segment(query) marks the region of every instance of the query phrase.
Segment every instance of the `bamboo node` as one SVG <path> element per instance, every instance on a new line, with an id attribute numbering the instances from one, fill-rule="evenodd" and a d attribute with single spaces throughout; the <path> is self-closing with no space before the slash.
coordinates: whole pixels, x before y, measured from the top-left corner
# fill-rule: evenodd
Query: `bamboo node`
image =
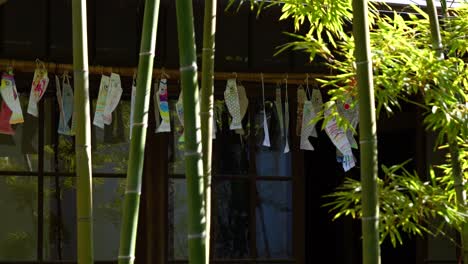
<path id="1" fill-rule="evenodd" d="M 200 152 L 196 151 L 187 151 L 189 150 L 185 151 L 184 156 L 187 157 L 200 157 L 201 159 L 202 154 Z"/>
<path id="2" fill-rule="evenodd" d="M 140 51 L 139 56 L 150 55 L 150 56 L 155 54 L 154 53 L 153 51 L 144 51 L 146 52 L 141 52 Z"/>
<path id="3" fill-rule="evenodd" d="M 193 62 L 189 65 L 183 66 L 179 68 L 180 72 L 189 71 L 195 71 L 193 72 L 197 71 L 198 68 L 196 62 Z"/>
<path id="4" fill-rule="evenodd" d="M 362 217 L 362 221 L 374 221 L 379 220 L 379 217 L 375 216 L 370 216 L 372 217 Z"/>
<path id="5" fill-rule="evenodd" d="M 143 122 L 139 123 L 134 123 L 133 122 L 132 127 L 138 126 L 147 127 L 147 123 L 146 122 Z"/>
<path id="6" fill-rule="evenodd" d="M 122 256 L 120 255 L 119 254 L 118 259 L 122 259 L 127 260 L 134 261 L 135 257 L 135 256 L 130 255 L 126 256 Z"/>
<path id="7" fill-rule="evenodd" d="M 78 217 L 77 220 L 79 222 L 90 222 L 92 218 L 93 217 Z"/>
<path id="8" fill-rule="evenodd" d="M 201 116 L 206 116 L 211 117 L 213 116 L 213 112 L 211 111 L 200 111 L 199 114 Z"/>
<path id="9" fill-rule="evenodd" d="M 359 141 L 361 145 L 362 144 L 375 143 L 377 142 L 375 141 L 377 141 L 375 137 L 374 138 L 368 139 L 364 139 Z"/>
<path id="10" fill-rule="evenodd" d="M 188 238 L 189 240 L 191 239 L 195 239 L 206 238 L 206 233 L 204 230 L 204 232 L 196 234 L 188 234 Z"/>
<path id="11" fill-rule="evenodd" d="M 357 66 L 358 65 L 368 64 L 371 62 L 368 60 L 364 60 L 366 61 L 357 61 L 355 62 Z"/>
<path id="12" fill-rule="evenodd" d="M 136 194 L 141 195 L 141 190 L 127 190 L 126 189 L 125 194 Z"/>

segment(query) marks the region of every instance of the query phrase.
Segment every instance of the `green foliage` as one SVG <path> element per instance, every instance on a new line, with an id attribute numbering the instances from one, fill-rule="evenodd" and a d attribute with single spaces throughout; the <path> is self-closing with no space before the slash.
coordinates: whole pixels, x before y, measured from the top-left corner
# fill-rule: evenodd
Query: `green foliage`
<path id="1" fill-rule="evenodd" d="M 435 235 L 443 234 L 443 226 L 449 226 L 460 230 L 461 226 L 468 216 L 458 210 L 456 205 L 446 193 L 450 186 L 450 181 L 443 177 L 439 178 L 434 177 L 429 181 L 422 181 L 416 173 L 411 173 L 404 168 L 406 163 L 389 167 L 382 166 L 382 170 L 385 175 L 383 179 L 378 179 L 379 206 L 380 212 L 379 225 L 381 242 L 388 238 L 394 246 L 403 243 L 401 232 L 413 235 L 421 236 L 426 234 Z M 326 196 L 333 200 L 323 206 L 330 207 L 330 212 L 334 213 L 333 219 L 348 215 L 354 218 L 362 218 L 361 197 L 361 181 L 348 178 L 335 192 Z M 443 218 L 440 226 L 433 226 L 433 220 L 437 217 Z"/>

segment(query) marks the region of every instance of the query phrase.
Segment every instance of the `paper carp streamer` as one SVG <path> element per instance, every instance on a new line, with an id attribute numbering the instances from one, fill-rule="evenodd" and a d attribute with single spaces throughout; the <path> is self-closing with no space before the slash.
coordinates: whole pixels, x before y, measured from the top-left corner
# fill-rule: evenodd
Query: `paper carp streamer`
<path id="1" fill-rule="evenodd" d="M 289 102 L 288 97 L 287 78 L 285 81 L 285 112 L 284 117 L 285 135 L 285 144 L 284 153 L 286 153 L 290 152 L 289 141 Z"/>
<path id="2" fill-rule="evenodd" d="M 158 103 L 159 107 L 159 111 L 162 121 L 158 128 L 157 127 L 156 133 L 169 132 L 171 131 L 170 122 L 169 106 L 168 101 L 167 80 L 168 79 L 161 79 L 159 83 L 159 89 L 157 95 Z"/>
<path id="3" fill-rule="evenodd" d="M 317 133 L 315 128 L 315 124 L 310 122 L 314 117 L 315 119 L 316 114 L 311 101 L 309 100 L 305 100 L 303 105 L 302 118 L 302 127 L 300 141 L 300 149 L 305 150 L 313 151 L 314 149 L 312 145 L 309 140 L 310 135 L 311 136 L 317 136 Z"/>
<path id="4" fill-rule="evenodd" d="M 349 170 L 355 166 L 355 160 L 352 151 L 351 146 L 345 133 L 343 129 L 339 127 L 336 121 L 336 117 L 334 117 L 328 121 L 325 127 L 325 130 L 327 134 L 336 147 L 343 155 L 342 161 L 342 165 L 345 171 Z M 330 109 L 325 110 L 325 119 L 330 115 Z"/>
<path id="5" fill-rule="evenodd" d="M 261 79 L 262 91 L 263 109 L 263 125 L 264 135 L 264 139 L 262 143 L 263 146 L 270 147 L 270 142 L 268 126 L 266 111 L 265 101 L 265 97 L 263 73 L 261 73 Z"/>
<path id="6" fill-rule="evenodd" d="M 281 90 L 280 83 L 278 83 L 277 86 L 275 90 L 275 100 L 274 104 L 276 109 L 277 114 L 280 128 L 280 132 L 282 137 L 284 136 L 284 121 L 282 103 L 281 94 Z"/>
<path id="7" fill-rule="evenodd" d="M 226 88 L 224 93 L 225 103 L 227 107 L 228 111 L 232 117 L 232 122 L 231 120 L 230 128 L 231 130 L 242 129 L 242 119 L 240 106 L 239 97 L 237 86 L 236 79 L 228 79 L 227 81 Z"/>
<path id="8" fill-rule="evenodd" d="M 118 105 L 120 101 L 121 96 L 123 92 L 123 90 L 121 86 L 121 82 L 120 75 L 115 73 L 111 73 L 110 80 L 110 84 L 106 99 L 106 101 L 103 113 L 103 120 L 104 124 L 109 125 L 112 123 L 112 114 Z"/>
<path id="9" fill-rule="evenodd" d="M 64 135 L 73 135 L 72 131 L 70 128 L 69 123 L 73 115 L 74 97 L 72 88 L 70 84 L 68 76 L 64 74 L 62 84 L 62 89 L 60 86 L 60 82 L 59 77 L 55 76 L 57 91 L 57 98 L 60 110 L 60 118 L 59 122 L 58 133 Z"/>
<path id="10" fill-rule="evenodd" d="M 13 135 L 15 134 L 15 132 L 11 126 L 10 121 L 11 115 L 12 117 L 12 112 L 5 102 L 6 101 L 2 101 L 1 105 L 0 114 L 0 134 Z"/>
<path id="11" fill-rule="evenodd" d="M 352 105 L 353 99 L 350 97 L 348 97 L 345 102 L 337 102 L 337 105 L 338 113 L 346 119 L 355 130 L 357 126 L 357 125 L 359 121 L 359 109 L 358 102 L 354 103 L 354 108 Z M 357 149 L 358 149 L 358 145 L 354 137 L 353 132 L 350 128 L 346 131 L 346 135 L 350 143 L 352 148 Z"/>
<path id="12" fill-rule="evenodd" d="M 306 94 L 302 85 L 300 85 L 297 89 L 297 110 L 296 115 L 297 113 L 296 126 L 296 136 L 301 136 L 302 128 L 303 110 L 304 106 L 304 102 L 306 98 Z"/>
<path id="13" fill-rule="evenodd" d="M 12 112 L 9 122 L 11 124 L 16 124 L 23 123 L 24 119 L 21 106 L 16 88 L 15 82 L 13 74 L 3 73 L 2 76 L 0 88 L 0 92 L 3 100 Z"/>
<path id="14" fill-rule="evenodd" d="M 35 70 L 31 89 L 28 106 L 27 112 L 33 116 L 38 117 L 38 112 L 37 105 L 40 100 L 44 94 L 48 86 L 49 80 L 47 71 L 43 63 L 39 63 Z"/>
<path id="15" fill-rule="evenodd" d="M 104 109 L 106 105 L 107 97 L 109 91 L 110 79 L 107 75 L 102 75 L 101 78 L 99 91 L 98 98 L 96 104 L 95 113 L 93 121 L 93 124 L 98 127 L 102 129 L 104 128 L 104 122 L 103 117 Z"/>
<path id="16" fill-rule="evenodd" d="M 321 93 L 319 89 L 313 89 L 312 92 L 311 98 L 312 104 L 316 114 L 318 114 L 321 110 L 322 112 L 323 106 L 323 102 Z"/>
<path id="17" fill-rule="evenodd" d="M 242 121 L 247 112 L 249 101 L 246 94 L 245 88 L 243 85 L 239 84 L 237 87 L 239 100 L 240 114 L 240 118 Z M 244 133 L 245 133 L 243 129 L 237 129 L 236 132 L 238 134 L 244 135 Z"/>

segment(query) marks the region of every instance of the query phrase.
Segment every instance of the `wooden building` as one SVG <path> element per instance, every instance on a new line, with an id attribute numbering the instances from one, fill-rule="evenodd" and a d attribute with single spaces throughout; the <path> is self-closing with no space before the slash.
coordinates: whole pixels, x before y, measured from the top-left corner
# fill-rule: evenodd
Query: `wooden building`
<path id="1" fill-rule="evenodd" d="M 215 70 L 217 74 L 215 86 L 216 99 L 222 100 L 226 79 L 236 77 L 246 89 L 249 105 L 247 114 L 243 121 L 244 135 L 228 130 L 228 115 L 221 100 L 217 103 L 219 113 L 216 138 L 214 142 L 213 223 L 211 257 L 214 263 L 361 263 L 360 221 L 351 219 L 332 221 L 323 195 L 329 193 L 346 177 L 358 177 L 358 168 L 345 173 L 336 159 L 336 149 L 323 131 L 312 142 L 316 151 L 299 150 L 299 138 L 296 132 L 297 85 L 303 83 L 307 73 L 311 76 L 310 88 L 315 88 L 313 78 L 329 73 L 319 61 L 309 64 L 307 55 L 297 52 L 286 52 L 274 57 L 276 47 L 290 40 L 284 33 L 294 30 L 290 21 L 278 21 L 279 9 L 270 9 L 258 15 L 246 5 L 237 10 L 225 11 L 227 1 L 219 1 L 216 40 Z M 0 60 L 3 71 L 10 64 L 15 70 L 15 78 L 25 116 L 25 123 L 14 126 L 15 135 L 0 135 L 0 207 L 3 214 L 0 226 L 0 263 L 76 263 L 76 228 L 73 137 L 57 134 L 59 111 L 56 98 L 55 75 L 61 76 L 72 62 L 71 0 L 10 0 L 0 8 Z M 92 126 L 92 147 L 94 190 L 95 263 L 117 263 L 121 210 L 128 157 L 130 98 L 132 70 L 137 64 L 144 0 L 100 0 L 88 2 L 89 63 L 94 67 L 90 79 L 93 116 L 101 74 L 120 73 L 122 78 L 123 98 L 113 115 L 113 123 L 103 129 Z M 181 126 L 173 112 L 171 117 L 172 133 L 155 133 L 155 112 L 151 111 L 146 144 L 143 186 L 136 263 L 187 263 L 186 225 L 187 209 L 183 159 L 180 154 Z M 417 111 L 409 106 L 391 118 L 382 118 L 379 122 L 379 158 L 382 163 L 397 163 L 413 157 L 413 168 L 424 174 L 431 150 Z M 174 0 L 161 0 L 155 63 L 156 73 L 164 69 L 169 73 L 169 92 L 172 108 L 179 95 L 177 35 Z M 408 238 L 404 246 L 394 249 L 389 245 L 383 244 L 382 257 L 384 263 L 453 263 L 454 249 L 431 251 L 437 241 Z M 49 71 L 50 84 L 40 104 L 38 119 L 26 113 L 34 62 L 37 58 L 44 61 Z M 287 91 L 290 105 L 290 153 L 283 153 L 284 139 L 279 130 L 278 115 L 272 104 L 277 81 L 282 81 L 283 95 Z M 262 113 L 263 105 L 260 77 L 261 72 L 269 76 L 265 88 L 267 113 L 270 117 L 271 148 L 263 147 Z M 194 9 L 197 50 L 201 55 L 203 0 L 194 0 Z M 289 81 L 287 90 L 284 81 L 286 74 Z M 326 91 L 321 91 L 326 100 Z M 444 262 L 429 262 L 438 259 Z"/>

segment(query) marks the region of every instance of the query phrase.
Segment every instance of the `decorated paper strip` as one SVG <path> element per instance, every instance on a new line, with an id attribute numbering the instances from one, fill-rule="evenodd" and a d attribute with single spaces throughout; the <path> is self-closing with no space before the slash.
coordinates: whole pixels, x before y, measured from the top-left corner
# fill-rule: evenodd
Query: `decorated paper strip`
<path id="1" fill-rule="evenodd" d="M 160 120 L 159 105 L 159 95 L 158 90 L 159 84 L 159 80 L 156 79 L 154 82 L 153 87 L 154 85 L 153 94 L 153 100 L 155 121 L 155 133 L 160 124 Z"/>
<path id="2" fill-rule="evenodd" d="M 73 97 L 74 97 L 72 88 L 69 81 L 68 76 L 63 76 L 62 89 L 60 93 L 60 98 L 58 98 L 59 102 L 59 106 L 61 105 L 61 117 L 59 122 L 58 133 L 65 135 L 71 135 L 72 132 L 69 126 L 69 121 L 71 120 L 73 113 L 73 106 L 74 101 Z M 57 86 L 57 97 L 59 96 L 60 86 Z M 56 82 L 58 78 L 56 75 Z M 61 99 L 61 103 L 60 102 Z"/>
<path id="3" fill-rule="evenodd" d="M 274 102 L 277 114 L 280 127 L 280 131 L 282 138 L 284 135 L 284 127 L 283 112 L 281 96 L 281 87 L 279 83 L 275 91 L 275 102 Z"/>
<path id="4" fill-rule="evenodd" d="M 289 142 L 289 102 L 288 97 L 287 78 L 285 81 L 285 113 L 284 117 L 285 135 L 285 144 L 284 153 L 288 153 L 290 151 Z"/>
<path id="5" fill-rule="evenodd" d="M 104 109 L 106 105 L 107 96 L 109 91 L 110 79 L 107 75 L 102 75 L 101 78 L 99 91 L 98 98 L 96 104 L 96 108 L 93 123 L 96 126 L 103 129 L 104 127 L 104 122 L 103 117 Z"/>
<path id="6" fill-rule="evenodd" d="M 103 113 L 103 118 L 104 124 L 109 125 L 112 123 L 112 114 L 118 105 L 120 101 L 121 96 L 123 92 L 123 90 L 121 86 L 121 82 L 120 75 L 115 73 L 111 73 L 109 90 L 106 99 L 106 101 Z"/>
<path id="7" fill-rule="evenodd" d="M 167 83 L 167 79 L 161 79 L 159 83 L 159 87 L 157 99 L 158 99 L 159 111 L 162 121 L 158 128 L 157 127 L 156 133 L 167 132 L 171 132 L 170 121 L 169 109 L 168 98 Z"/>
<path id="8" fill-rule="evenodd" d="M 265 90 L 264 85 L 263 74 L 261 74 L 262 93 L 263 107 L 263 121 L 264 139 L 262 145 L 268 147 L 270 147 L 270 142 L 268 126 L 266 111 L 265 102 Z"/>
<path id="9" fill-rule="evenodd" d="M 300 85 L 297 90 L 297 113 L 296 128 L 296 136 L 301 136 L 302 127 L 303 109 L 304 102 L 306 98 L 306 94 L 304 89 L 302 85 Z"/>
<path id="10" fill-rule="evenodd" d="M 129 119 L 130 125 L 129 138 L 131 139 L 133 129 L 134 119 L 135 104 L 136 90 L 136 75 L 134 75 L 133 78 L 132 82 L 131 97 L 130 116 L 130 121 Z"/>
<path id="11" fill-rule="evenodd" d="M 20 102 L 15 83 L 13 74 L 3 73 L 0 88 L 1 95 L 4 101 L 12 112 L 12 114 L 9 120 L 10 124 L 14 124 L 23 123 L 24 119 Z"/>
<path id="12" fill-rule="evenodd" d="M 184 116 L 183 99 L 183 92 L 181 91 L 179 95 L 178 101 L 176 103 L 176 109 L 178 120 L 179 120 L 181 125 L 184 126 Z"/>
<path id="13" fill-rule="evenodd" d="M 180 137 L 179 138 L 179 142 L 183 143 L 185 139 L 184 136 L 184 117 L 183 98 L 183 93 L 181 89 L 178 100 L 176 103 L 176 111 L 177 117 L 180 123 L 183 130 Z"/>
<path id="14" fill-rule="evenodd" d="M 43 64 L 41 62 L 36 68 L 34 74 L 29 100 L 27 112 L 32 115 L 36 117 L 38 117 L 38 112 L 37 105 L 40 100 L 44 94 L 47 88 L 49 81 L 48 74 L 47 70 Z"/>
<path id="15" fill-rule="evenodd" d="M 231 120 L 230 128 L 231 130 L 242 129 L 242 120 L 240 107 L 239 96 L 236 81 L 236 79 L 228 79 L 227 82 L 226 88 L 224 93 L 225 103 L 227 107 L 228 111 L 232 117 L 232 122 Z"/>
<path id="16" fill-rule="evenodd" d="M 239 99 L 240 111 L 241 121 L 244 118 L 247 112 L 248 106 L 249 101 L 246 95 L 245 87 L 243 85 L 239 84 L 237 87 Z M 244 135 L 244 132 L 243 128 L 241 129 L 237 129 L 236 132 L 237 134 Z"/>
<path id="17" fill-rule="evenodd" d="M 347 171 L 355 166 L 355 162 L 354 157 L 352 153 L 351 146 L 346 136 L 346 133 L 338 125 L 335 118 L 331 118 L 327 123 L 325 127 L 325 131 L 331 140 L 337 148 L 343 155 L 342 165 L 345 171 Z M 330 109 L 325 110 L 325 119 L 330 115 Z"/>
<path id="18" fill-rule="evenodd" d="M 13 135 L 15 134 L 15 132 L 11 126 L 10 121 L 12 115 L 12 111 L 11 110 L 8 106 L 5 101 L 2 101 L 0 111 L 0 134 Z"/>

